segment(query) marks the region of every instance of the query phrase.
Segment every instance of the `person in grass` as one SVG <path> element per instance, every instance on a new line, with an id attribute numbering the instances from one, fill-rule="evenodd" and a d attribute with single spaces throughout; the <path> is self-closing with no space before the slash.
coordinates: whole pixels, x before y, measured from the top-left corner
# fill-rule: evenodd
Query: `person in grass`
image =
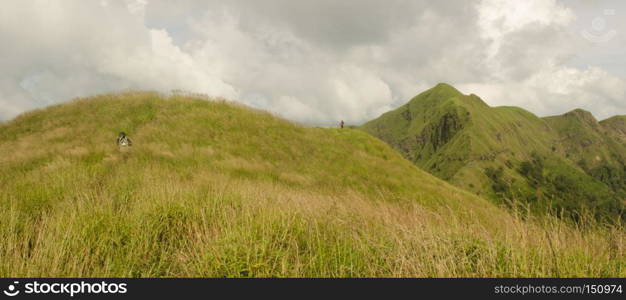
<path id="1" fill-rule="evenodd" d="M 344 127 L 344 123 L 345 124 L 343 120 L 341 120 L 339 124 L 341 129 L 345 128 Z"/>
<path id="2" fill-rule="evenodd" d="M 132 140 L 127 136 L 125 132 L 120 132 L 117 139 L 117 145 L 120 147 L 128 147 L 132 146 Z"/>

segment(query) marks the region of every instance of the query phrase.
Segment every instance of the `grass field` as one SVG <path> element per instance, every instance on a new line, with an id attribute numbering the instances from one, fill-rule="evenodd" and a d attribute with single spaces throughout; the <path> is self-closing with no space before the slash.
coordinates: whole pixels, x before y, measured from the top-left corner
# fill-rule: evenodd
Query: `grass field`
<path id="1" fill-rule="evenodd" d="M 68 104 L 31 112 L 0 125 L 0 277 L 440 277 L 626 277 L 626 232 L 622 224 L 600 224 L 589 216 L 574 224 L 550 216 L 536 217 L 525 212 L 505 210 L 422 171 L 385 144 L 361 131 L 306 127 L 232 103 L 189 96 L 164 96 L 154 93 L 125 93 L 76 100 Z M 136 144 L 129 150 L 119 150 L 114 143 L 118 131 L 126 131 Z"/>

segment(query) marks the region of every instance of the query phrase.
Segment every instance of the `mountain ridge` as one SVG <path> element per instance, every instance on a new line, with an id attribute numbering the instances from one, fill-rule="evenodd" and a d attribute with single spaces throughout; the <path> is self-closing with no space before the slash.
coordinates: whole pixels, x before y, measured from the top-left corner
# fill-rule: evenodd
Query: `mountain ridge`
<path id="1" fill-rule="evenodd" d="M 541 202 L 541 211 L 552 202 L 558 203 L 555 207 L 575 213 L 578 207 L 589 206 L 623 216 L 623 203 L 626 180 L 622 175 L 626 169 L 626 134 L 626 119 L 620 115 L 598 122 L 590 112 L 577 108 L 559 116 L 539 117 L 522 108 L 509 106 L 490 107 L 476 95 L 465 95 L 447 84 L 439 84 L 419 94 L 404 105 L 362 125 L 361 129 L 387 142 L 420 168 L 456 185 L 492 199 L 507 202 L 522 199 L 527 203 Z M 541 169 L 533 173 L 533 168 Z"/>

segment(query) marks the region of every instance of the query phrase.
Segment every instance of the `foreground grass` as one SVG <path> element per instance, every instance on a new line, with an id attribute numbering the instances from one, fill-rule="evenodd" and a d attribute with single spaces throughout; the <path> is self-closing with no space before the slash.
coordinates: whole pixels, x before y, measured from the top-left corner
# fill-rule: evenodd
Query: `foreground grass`
<path id="1" fill-rule="evenodd" d="M 606 226 L 591 220 L 572 225 L 551 217 L 534 218 L 524 214 L 509 213 L 420 171 L 382 143 L 359 131 L 307 128 L 274 118 L 270 115 L 223 102 L 209 102 L 181 97 L 164 98 L 152 93 L 135 93 L 77 101 L 71 104 L 30 113 L 0 127 L 0 241 L 0 277 L 78 276 L 93 277 L 196 277 L 366 277 L 435 276 L 454 277 L 593 276 L 625 277 L 626 273 L 624 229 L 620 225 Z M 137 143 L 130 151 L 120 151 L 112 144 L 118 131 L 125 130 Z"/>

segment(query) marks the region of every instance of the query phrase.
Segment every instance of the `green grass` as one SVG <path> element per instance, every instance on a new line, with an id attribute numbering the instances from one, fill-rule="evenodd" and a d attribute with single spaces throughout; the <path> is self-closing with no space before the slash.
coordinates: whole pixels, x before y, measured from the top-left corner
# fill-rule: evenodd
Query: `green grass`
<path id="1" fill-rule="evenodd" d="M 420 94 L 405 105 L 363 125 L 360 129 L 382 139 L 419 167 L 459 187 L 500 203 L 519 201 L 534 205 L 536 210 L 543 211 L 546 205 L 565 210 L 572 214 L 583 208 L 596 209 L 598 216 L 620 217 L 626 221 L 625 201 L 626 194 L 626 123 L 619 117 L 598 123 L 591 114 L 582 110 L 575 110 L 562 116 L 540 118 L 520 108 L 507 106 L 490 107 L 475 95 L 464 95 L 448 84 L 441 84 Z M 521 166 L 532 161 L 538 155 L 543 162 L 539 184 L 520 172 Z M 491 170 L 500 170 L 499 178 L 490 178 Z"/>
<path id="2" fill-rule="evenodd" d="M 400 277 L 425 277 L 626 276 L 624 230 L 620 224 L 604 225 L 589 217 L 575 224 L 551 216 L 537 217 L 521 211 L 510 212 L 420 170 L 384 143 L 361 131 L 304 127 L 230 102 L 182 96 L 165 97 L 155 93 L 127 93 L 99 96 L 31 112 L 0 126 L 0 277 Z M 130 150 L 120 150 L 114 145 L 117 132 L 126 131 L 136 144 Z"/>

